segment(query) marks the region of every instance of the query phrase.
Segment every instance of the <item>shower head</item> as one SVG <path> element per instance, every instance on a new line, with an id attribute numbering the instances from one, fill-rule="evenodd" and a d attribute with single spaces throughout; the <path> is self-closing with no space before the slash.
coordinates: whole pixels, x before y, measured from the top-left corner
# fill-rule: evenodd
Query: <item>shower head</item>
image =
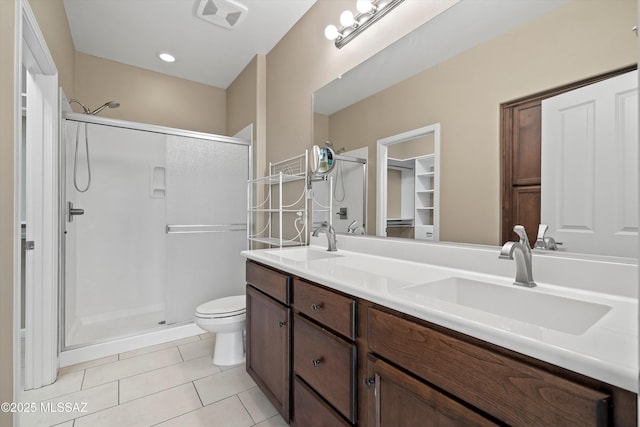
<path id="1" fill-rule="evenodd" d="M 111 108 L 109 109 L 117 108 L 121 105 L 117 102 L 113 101 L 109 101 L 92 111 L 87 114 L 94 115 L 96 115 L 106 108 Z"/>
<path id="2" fill-rule="evenodd" d="M 334 146 L 334 145 L 331 141 L 327 140 L 324 145 L 332 149 L 335 153 L 336 154 L 340 154 L 346 151 L 346 148 L 343 147 L 339 149 L 335 149 Z"/>
<path id="3" fill-rule="evenodd" d="M 76 103 L 82 107 L 84 114 L 92 115 L 96 115 L 106 108 L 117 108 L 121 105 L 117 102 L 113 101 L 109 101 L 92 111 L 87 106 L 83 104 L 79 101 L 75 99 L 69 99 L 69 103 Z"/>

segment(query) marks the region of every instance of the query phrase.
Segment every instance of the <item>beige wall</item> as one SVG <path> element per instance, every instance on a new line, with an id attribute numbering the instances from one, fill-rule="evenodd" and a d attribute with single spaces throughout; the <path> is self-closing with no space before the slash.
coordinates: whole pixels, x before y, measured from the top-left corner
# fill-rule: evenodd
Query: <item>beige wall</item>
<path id="1" fill-rule="evenodd" d="M 13 0 L 0 0 L 0 402 L 14 402 L 13 393 L 14 384 L 13 379 L 13 335 L 14 331 L 13 316 L 13 302 L 14 224 L 14 202 L 15 198 L 14 185 L 14 120 L 15 116 L 14 75 L 14 50 L 15 30 L 14 19 L 15 9 Z M 12 425 L 12 417 L 10 413 L 0 412 L 0 427 L 8 427 Z"/>
<path id="2" fill-rule="evenodd" d="M 75 62 L 75 49 L 72 38 L 63 4 L 63 0 L 28 0 L 31 6 L 40 28 L 44 36 L 59 73 L 59 84 L 63 89 L 67 97 L 71 98 L 75 97 L 74 90 Z"/>
<path id="3" fill-rule="evenodd" d="M 226 91 L 222 89 L 186 80 L 77 52 L 76 57 L 75 90 L 76 98 L 89 107 L 95 108 L 110 100 L 118 101 L 121 105 L 118 109 L 105 110 L 100 116 L 185 129 L 226 135 Z"/>
<path id="4" fill-rule="evenodd" d="M 316 90 L 422 24 L 426 16 L 433 13 L 434 8 L 441 7 L 444 2 L 432 2 L 415 0 L 407 1 L 376 23 L 374 27 L 360 35 L 342 49 L 338 49 L 324 37 L 324 27 L 330 23 L 338 24 L 340 13 L 344 10 L 353 8 L 354 0 L 319 0 L 267 55 L 267 161 L 277 161 L 299 154 L 312 145 L 312 107 L 311 94 Z"/>
<path id="5" fill-rule="evenodd" d="M 254 165 L 265 165 L 265 115 L 265 94 L 266 67 L 264 55 L 256 55 L 253 59 L 237 77 L 227 89 L 226 93 L 227 97 L 226 109 L 227 113 L 227 133 L 232 136 L 249 125 L 254 124 L 253 133 L 254 142 L 253 149 Z M 253 170 L 254 176 L 264 176 L 264 170 Z"/>
<path id="6" fill-rule="evenodd" d="M 499 107 L 502 103 L 637 62 L 636 38 L 629 29 L 635 25 L 636 0 L 586 2 L 577 0 L 510 33 L 483 44 L 335 114 L 330 117 L 330 139 L 336 144 L 351 149 L 368 146 L 371 153 L 376 153 L 376 140 L 385 137 L 434 123 L 441 123 L 441 240 L 495 245 L 500 243 L 500 192 Z M 369 224 L 375 224 L 375 162 L 370 153 L 369 194 Z"/>
<path id="7" fill-rule="evenodd" d="M 227 122 L 226 127 L 228 131 L 229 135 L 233 135 L 249 125 L 256 122 L 257 116 L 257 89 L 258 57 L 256 56 L 235 79 L 227 89 L 226 98 Z"/>

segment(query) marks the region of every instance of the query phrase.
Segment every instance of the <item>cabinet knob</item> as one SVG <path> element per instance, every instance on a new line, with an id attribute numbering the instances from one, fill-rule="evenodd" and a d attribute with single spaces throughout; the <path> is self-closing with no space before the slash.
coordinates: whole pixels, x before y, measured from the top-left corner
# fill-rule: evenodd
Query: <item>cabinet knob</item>
<path id="1" fill-rule="evenodd" d="M 322 362 L 322 358 L 318 358 L 313 360 L 312 361 L 312 365 L 315 367 L 319 366 Z"/>
<path id="2" fill-rule="evenodd" d="M 311 308 L 313 311 L 317 311 L 321 309 L 322 309 L 322 304 L 313 304 L 312 303 Z"/>
<path id="3" fill-rule="evenodd" d="M 371 388 L 374 384 L 375 386 L 375 378 L 372 377 L 364 379 L 364 383 L 367 388 Z"/>
<path id="4" fill-rule="evenodd" d="M 287 322 L 285 321 L 279 321 L 278 325 L 279 325 L 280 328 L 285 327 L 283 326 L 287 325 Z"/>

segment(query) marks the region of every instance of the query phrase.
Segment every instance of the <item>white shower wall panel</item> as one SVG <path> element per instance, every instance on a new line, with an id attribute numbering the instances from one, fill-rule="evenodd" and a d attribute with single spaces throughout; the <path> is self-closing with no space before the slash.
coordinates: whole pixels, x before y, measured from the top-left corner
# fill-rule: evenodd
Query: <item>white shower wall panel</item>
<path id="1" fill-rule="evenodd" d="M 75 207 L 85 209 L 85 214 L 74 218 L 76 250 L 76 291 L 75 312 L 84 324 L 126 316 L 136 312 L 162 310 L 165 301 L 164 270 L 165 248 L 165 217 L 164 198 L 151 196 L 151 178 L 154 167 L 165 168 L 165 135 L 93 124 L 88 124 L 91 167 L 91 187 L 85 194 L 72 190 Z M 78 162 L 80 189 L 86 181 L 86 157 L 81 155 Z M 66 150 L 73 152 L 74 140 Z M 67 170 L 73 170 L 73 163 L 68 163 Z"/>

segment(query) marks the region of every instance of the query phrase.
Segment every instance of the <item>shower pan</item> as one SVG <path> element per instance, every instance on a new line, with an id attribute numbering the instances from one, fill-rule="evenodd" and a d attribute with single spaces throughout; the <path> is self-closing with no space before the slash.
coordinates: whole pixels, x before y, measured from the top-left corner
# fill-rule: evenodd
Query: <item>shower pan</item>
<path id="1" fill-rule="evenodd" d="M 196 306 L 208 300 L 244 292 L 244 269 L 240 251 L 246 248 L 246 182 L 249 177 L 250 143 L 239 139 L 103 118 L 93 115 L 70 113 L 64 119 L 65 143 L 61 155 L 64 187 L 61 201 L 65 207 L 83 211 L 83 215 L 75 216 L 68 208 L 64 215 L 63 255 L 61 298 L 61 351 L 165 329 L 192 322 Z M 75 189 L 73 163 L 86 164 L 86 152 L 75 155 L 75 136 L 79 126 L 87 128 L 90 135 L 91 157 L 91 187 L 84 192 Z M 77 168 L 77 178 L 86 183 L 87 168 Z"/>

